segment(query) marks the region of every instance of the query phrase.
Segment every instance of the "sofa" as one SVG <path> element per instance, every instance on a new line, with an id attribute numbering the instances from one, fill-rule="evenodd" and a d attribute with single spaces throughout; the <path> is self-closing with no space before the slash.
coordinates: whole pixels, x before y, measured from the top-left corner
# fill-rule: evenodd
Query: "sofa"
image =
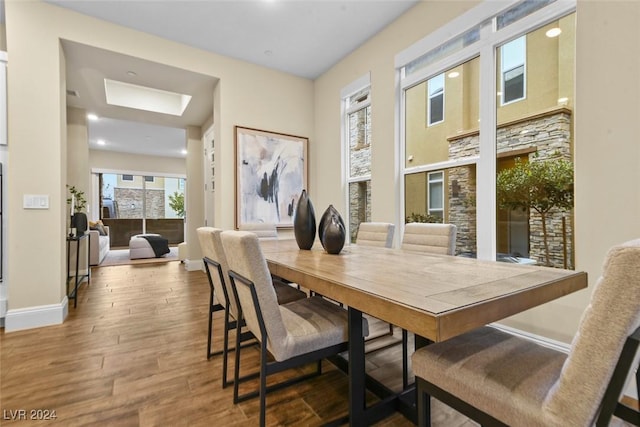
<path id="1" fill-rule="evenodd" d="M 103 236 L 98 229 L 92 229 L 88 230 L 90 237 L 90 251 L 89 255 L 90 261 L 90 266 L 99 265 L 103 261 L 110 249 L 110 245 L 109 226 L 103 226 L 104 234 Z"/>

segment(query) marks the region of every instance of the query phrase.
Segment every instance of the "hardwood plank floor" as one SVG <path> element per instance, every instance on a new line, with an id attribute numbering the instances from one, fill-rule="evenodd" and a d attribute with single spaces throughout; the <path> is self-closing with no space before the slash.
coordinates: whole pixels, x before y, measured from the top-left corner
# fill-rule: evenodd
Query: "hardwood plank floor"
<path id="1" fill-rule="evenodd" d="M 77 308 L 70 307 L 68 319 L 61 325 L 10 333 L 0 332 L 0 393 L 1 425 L 43 425 L 58 424 L 68 426 L 96 425 L 131 426 L 244 426 L 258 424 L 259 402 L 255 399 L 236 405 L 232 403 L 232 387 L 221 388 L 221 355 L 207 361 L 206 352 L 209 288 L 205 274 L 201 271 L 187 272 L 179 261 L 160 264 L 117 266 L 93 268 L 91 286 L 81 286 Z M 267 425 L 272 426 L 316 426 L 347 414 L 347 377 L 328 362 L 323 362 L 324 375 L 267 395 Z M 382 381 L 397 388 L 401 383 L 401 348 L 396 346 L 368 354 L 367 371 Z M 476 424 L 441 404 L 435 403 L 433 411 L 434 426 L 472 426 Z M 258 351 L 254 346 L 242 350 L 242 372 L 252 372 L 258 368 Z M 214 348 L 221 348 L 222 312 L 214 316 Z M 412 424 L 399 413 L 377 424 L 381 426 L 407 426 Z M 55 411 L 55 420 L 30 420 L 31 410 Z M 277 374 L 270 382 L 310 371 L 311 367 Z M 372 330 L 385 330 L 387 324 L 371 321 Z M 242 384 L 241 391 L 258 387 L 255 381 Z M 25 410 L 26 419 L 10 419 L 21 416 L 20 410 Z M 228 370 L 232 374 L 233 356 Z M 367 396 L 370 402 L 376 401 L 373 396 Z"/>

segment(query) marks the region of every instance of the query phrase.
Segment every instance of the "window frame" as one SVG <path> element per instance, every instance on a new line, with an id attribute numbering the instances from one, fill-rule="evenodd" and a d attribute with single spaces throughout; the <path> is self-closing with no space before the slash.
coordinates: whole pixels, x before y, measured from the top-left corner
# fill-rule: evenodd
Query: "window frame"
<path id="1" fill-rule="evenodd" d="M 440 213 L 439 217 L 444 221 L 445 217 L 444 207 L 445 199 L 444 187 L 445 185 L 445 170 L 438 170 L 440 171 L 427 172 L 427 213 L 432 216 L 434 211 Z M 442 205 L 441 208 L 431 208 L 432 196 L 432 184 L 437 184 L 437 183 L 441 184 L 440 193 L 440 201 Z M 431 178 L 436 175 L 440 175 L 440 178 L 436 179 Z"/>

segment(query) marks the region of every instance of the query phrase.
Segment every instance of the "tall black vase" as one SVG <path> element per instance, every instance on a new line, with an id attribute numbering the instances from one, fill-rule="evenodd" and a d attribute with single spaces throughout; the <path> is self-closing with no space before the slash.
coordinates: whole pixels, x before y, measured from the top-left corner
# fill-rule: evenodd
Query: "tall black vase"
<path id="1" fill-rule="evenodd" d="M 337 210 L 331 203 L 323 214 L 320 220 L 318 227 L 318 236 L 322 246 L 326 249 L 324 241 L 324 233 L 325 229 L 329 222 L 332 215 L 335 215 L 340 223 L 346 231 L 346 227 L 342 218 Z"/>
<path id="2" fill-rule="evenodd" d="M 323 237 L 322 244 L 328 254 L 339 254 L 344 246 L 346 237 L 346 230 L 340 216 L 332 213 L 324 225 Z"/>
<path id="3" fill-rule="evenodd" d="M 88 223 L 86 214 L 81 212 L 77 212 L 72 216 L 71 220 L 71 224 L 72 228 L 76 228 L 76 232 L 78 236 L 83 235 L 87 229 Z"/>
<path id="4" fill-rule="evenodd" d="M 296 208 L 294 219 L 294 234 L 298 245 L 300 249 L 310 250 L 313 245 L 316 233 L 316 222 L 314 209 L 305 189 L 302 192 Z"/>

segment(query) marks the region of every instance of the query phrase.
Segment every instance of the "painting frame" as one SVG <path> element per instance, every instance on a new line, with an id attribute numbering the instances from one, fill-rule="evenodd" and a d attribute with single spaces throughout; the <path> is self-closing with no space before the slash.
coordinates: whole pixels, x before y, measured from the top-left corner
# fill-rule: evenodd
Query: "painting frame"
<path id="1" fill-rule="evenodd" d="M 235 142 L 235 223 L 236 230 L 246 224 L 265 223 L 273 223 L 279 228 L 293 228 L 293 214 L 297 206 L 297 202 L 303 189 L 307 189 L 308 181 L 308 138 L 300 136 L 240 126 L 236 125 L 234 130 Z"/>

